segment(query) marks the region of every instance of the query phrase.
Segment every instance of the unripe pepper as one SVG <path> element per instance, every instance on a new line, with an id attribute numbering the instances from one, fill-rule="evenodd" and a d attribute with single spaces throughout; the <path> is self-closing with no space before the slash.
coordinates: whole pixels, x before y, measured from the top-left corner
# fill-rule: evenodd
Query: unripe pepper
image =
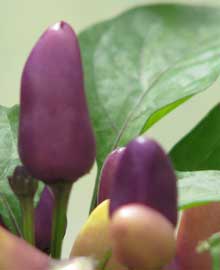
<path id="1" fill-rule="evenodd" d="M 116 149 L 107 156 L 103 165 L 100 177 L 100 183 L 98 197 L 98 204 L 107 199 L 109 199 L 110 193 L 111 188 L 113 180 L 115 176 L 115 174 L 120 158 L 125 149 L 123 146 L 122 148 L 118 148 Z"/>
<path id="2" fill-rule="evenodd" d="M 12 190 L 19 200 L 22 198 L 26 197 L 33 198 L 38 188 L 38 183 L 29 173 L 24 166 L 17 166 L 14 171 L 12 176 L 9 176 L 8 178 L 9 184 Z"/>
<path id="3" fill-rule="evenodd" d="M 121 206 L 131 203 L 139 203 L 150 207 L 158 211 L 166 217 L 175 226 L 177 222 L 177 198 L 176 177 L 170 161 L 165 153 L 158 143 L 153 140 L 140 137 L 138 137 L 128 144 L 121 158 L 116 172 L 111 191 L 110 200 L 110 215 Z"/>
<path id="4" fill-rule="evenodd" d="M 19 139 L 19 152 L 21 160 L 28 170 L 35 178 L 40 179 L 49 184 L 53 184 L 63 179 L 72 182 L 76 181 L 80 177 L 89 171 L 93 164 L 95 157 L 95 142 L 88 112 L 84 90 L 83 73 L 79 46 L 76 35 L 70 26 L 64 22 L 59 22 L 47 30 L 41 37 L 32 51 L 26 63 L 23 71 L 21 85 Z"/>
<path id="5" fill-rule="evenodd" d="M 34 197 L 36 192 L 38 188 L 38 181 L 33 177 L 32 176 L 24 166 L 17 166 L 14 170 L 13 175 L 8 177 L 9 184 L 12 190 L 16 196 L 19 202 L 22 214 L 22 234 L 24 239 L 29 243 L 33 245 L 35 244 L 34 229 Z"/>
<path id="6" fill-rule="evenodd" d="M 75 240 L 70 256 L 74 258 L 75 257 L 88 256 L 94 258 L 99 263 L 104 261 L 102 260 L 107 258 L 107 254 L 111 253 L 111 243 L 109 231 L 110 221 L 108 213 L 109 213 L 109 200 L 106 200 L 101 203 L 94 209 L 85 223 L 81 229 L 78 235 Z M 105 265 L 105 269 L 112 270 L 127 270 L 127 267 L 123 266 L 116 260 L 115 256 L 110 256 L 107 260 Z M 97 265 L 96 270 L 104 269 L 100 266 L 99 268 Z"/>

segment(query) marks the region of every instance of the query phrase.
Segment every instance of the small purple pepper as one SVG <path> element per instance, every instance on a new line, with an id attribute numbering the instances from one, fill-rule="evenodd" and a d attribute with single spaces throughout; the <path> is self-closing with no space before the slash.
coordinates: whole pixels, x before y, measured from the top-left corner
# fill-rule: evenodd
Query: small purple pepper
<path id="1" fill-rule="evenodd" d="M 42 251 L 49 254 L 50 252 L 51 233 L 52 227 L 52 218 L 54 203 L 54 197 L 52 193 L 49 189 L 48 187 L 45 187 L 41 195 L 40 200 L 35 210 L 35 233 L 36 247 Z M 1 226 L 6 229 L 9 230 L 5 225 L 1 216 L 0 217 L 0 226 Z"/>
<path id="2" fill-rule="evenodd" d="M 118 148 L 116 149 L 107 156 L 103 165 L 100 177 L 100 183 L 98 197 L 98 204 L 107 199 L 109 199 L 110 193 L 111 188 L 113 180 L 115 176 L 115 172 L 117 168 L 120 158 L 125 149 L 123 146 L 122 148 Z"/>
<path id="3" fill-rule="evenodd" d="M 41 195 L 41 197 L 36 209 L 35 210 L 35 232 L 36 246 L 41 250 L 49 254 L 50 252 L 50 248 L 52 229 L 52 222 L 54 202 L 54 198 L 53 194 L 48 187 L 45 187 Z"/>
<path id="4" fill-rule="evenodd" d="M 90 170 L 95 160 L 95 141 L 90 121 L 84 90 L 83 73 L 79 46 L 76 35 L 71 27 L 66 22 L 58 22 L 47 30 L 41 37 L 32 51 L 25 65 L 22 76 L 21 87 L 21 103 L 19 133 L 19 152 L 21 160 L 28 170 L 35 178 L 40 179 L 49 184 L 53 184 L 63 180 L 73 182 Z"/>
<path id="5" fill-rule="evenodd" d="M 111 191 L 110 200 L 110 215 L 121 206 L 131 203 L 141 203 L 158 211 L 162 214 L 175 226 L 177 222 L 177 198 L 176 177 L 170 161 L 165 153 L 158 143 L 153 140 L 140 137 L 138 137 L 128 144 L 121 158 L 116 172 Z"/>

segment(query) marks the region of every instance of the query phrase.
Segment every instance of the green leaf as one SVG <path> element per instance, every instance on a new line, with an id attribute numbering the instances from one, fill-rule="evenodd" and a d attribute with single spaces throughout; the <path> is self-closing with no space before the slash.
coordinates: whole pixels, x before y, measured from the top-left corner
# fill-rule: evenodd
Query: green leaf
<path id="1" fill-rule="evenodd" d="M 18 106 L 15 106 L 10 109 L 0 106 L 0 168 L 0 214 L 2 217 L 5 224 L 12 232 L 16 234 L 20 233 L 21 216 L 21 212 L 18 200 L 16 198 L 11 190 L 7 180 L 8 176 L 12 175 L 14 169 L 20 162 L 18 157 L 17 148 L 17 136 L 18 114 Z"/>
<path id="2" fill-rule="evenodd" d="M 201 242 L 198 246 L 196 251 L 200 253 L 209 251 L 210 254 L 212 258 L 212 269 L 215 270 L 219 270 L 220 268 L 220 235 L 219 233 L 215 233 L 206 240 Z"/>
<path id="3" fill-rule="evenodd" d="M 79 35 L 80 44 L 83 58 L 87 95 L 97 141 L 97 159 L 99 171 L 105 157 L 112 149 L 125 144 L 134 137 L 145 131 L 172 110 L 194 95 L 208 88 L 217 78 L 220 72 L 220 22 L 220 8 L 206 8 L 177 5 L 156 5 L 154 6 L 145 6 L 133 9 L 111 20 L 92 27 L 86 30 Z"/>
<path id="4" fill-rule="evenodd" d="M 220 105 L 218 104 L 206 115 L 196 127 L 191 131 L 171 150 L 170 155 L 175 168 L 182 171 L 192 171 L 190 172 L 184 172 L 178 173 L 179 199 L 179 205 L 180 209 L 183 209 L 203 204 L 214 201 L 220 201 L 220 192 L 219 188 L 220 184 L 220 111 Z"/>
<path id="5" fill-rule="evenodd" d="M 197 171 L 193 172 L 177 172 L 178 182 L 178 205 L 180 210 L 182 210 L 193 207 L 209 203 L 210 202 L 215 202 L 220 201 L 220 188 L 219 190 L 220 182 L 220 171 Z"/>
<path id="6" fill-rule="evenodd" d="M 21 164 L 18 154 L 17 149 L 17 141 L 18 121 L 19 107 L 15 106 L 9 109 L 0 105 L 0 169 L 0 214 L 2 217 L 5 224 L 9 230 L 16 234 L 21 234 L 21 221 L 22 217 L 19 202 L 10 187 L 7 180 L 8 176 L 12 175 L 13 171 L 17 165 Z M 41 193 L 44 187 L 44 183 L 39 183 L 38 190 L 34 199 L 35 206 L 36 206 L 40 198 Z"/>
<path id="7" fill-rule="evenodd" d="M 200 123 L 181 140 L 174 147 L 170 152 L 170 156 L 174 165 L 177 170 L 184 171 L 207 170 L 220 170 L 220 105 L 218 104 L 202 119 Z"/>

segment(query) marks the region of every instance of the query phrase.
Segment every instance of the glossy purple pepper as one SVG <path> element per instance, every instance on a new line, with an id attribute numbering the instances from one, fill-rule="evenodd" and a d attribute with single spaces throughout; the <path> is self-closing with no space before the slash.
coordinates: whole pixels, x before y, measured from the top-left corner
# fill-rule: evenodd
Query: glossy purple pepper
<path id="1" fill-rule="evenodd" d="M 100 177 L 100 183 L 98 197 L 98 204 L 107 199 L 109 199 L 110 193 L 111 188 L 113 180 L 115 176 L 115 174 L 120 158 L 125 149 L 123 146 L 122 148 L 118 148 L 116 149 L 107 156 L 103 165 Z"/>
<path id="2" fill-rule="evenodd" d="M 175 226 L 177 222 L 177 198 L 176 177 L 170 161 L 165 153 L 158 143 L 153 140 L 142 137 L 138 137 L 128 144 L 121 158 L 116 172 L 111 191 L 110 200 L 110 215 L 121 206 L 131 203 L 141 203 L 158 211 L 170 220 L 171 223 Z"/>
<path id="3" fill-rule="evenodd" d="M 28 170 L 35 178 L 40 179 L 49 184 L 64 180 L 73 182 L 90 170 L 95 160 L 95 141 L 90 121 L 84 90 L 82 62 L 81 64 L 80 50 L 76 35 L 71 27 L 66 22 L 58 22 L 47 30 L 41 37 L 32 51 L 25 65 L 22 76 L 21 85 L 19 137 L 19 152 L 21 160 Z"/>
<path id="4" fill-rule="evenodd" d="M 52 229 L 53 207 L 54 207 L 54 198 L 53 194 L 48 187 L 45 187 L 43 191 L 42 192 L 40 200 L 35 210 L 35 231 L 36 247 L 41 250 L 49 254 L 50 250 L 51 237 Z"/>

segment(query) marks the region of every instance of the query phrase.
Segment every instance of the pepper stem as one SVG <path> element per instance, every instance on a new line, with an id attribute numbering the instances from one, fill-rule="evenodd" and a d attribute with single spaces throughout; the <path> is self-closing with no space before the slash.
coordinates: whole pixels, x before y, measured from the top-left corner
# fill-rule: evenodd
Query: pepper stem
<path id="1" fill-rule="evenodd" d="M 23 237 L 29 244 L 35 245 L 34 225 L 34 213 L 33 198 L 31 197 L 20 197 L 19 199 L 21 208 L 22 210 L 22 225 Z"/>
<path id="2" fill-rule="evenodd" d="M 54 195 L 55 200 L 55 204 L 53 212 L 53 220 L 52 231 L 51 250 L 51 254 L 52 258 L 59 259 L 60 259 L 61 256 L 62 244 L 65 233 L 67 222 L 67 210 L 69 198 L 72 186 L 72 183 L 58 183 L 50 185 L 50 187 Z"/>
<path id="3" fill-rule="evenodd" d="M 93 191 L 92 199 L 90 205 L 89 213 L 90 215 L 92 211 L 96 208 L 97 204 L 97 198 L 99 183 L 99 176 L 101 175 L 97 174 L 95 184 Z"/>
<path id="4" fill-rule="evenodd" d="M 35 244 L 35 239 L 34 216 L 34 203 L 33 199 L 36 192 L 38 188 L 38 184 L 37 180 L 32 177 L 24 166 L 17 166 L 14 171 L 12 176 L 8 177 L 9 184 L 12 190 L 18 199 L 22 210 L 22 226 L 23 238 L 28 242 L 33 245 Z"/>

